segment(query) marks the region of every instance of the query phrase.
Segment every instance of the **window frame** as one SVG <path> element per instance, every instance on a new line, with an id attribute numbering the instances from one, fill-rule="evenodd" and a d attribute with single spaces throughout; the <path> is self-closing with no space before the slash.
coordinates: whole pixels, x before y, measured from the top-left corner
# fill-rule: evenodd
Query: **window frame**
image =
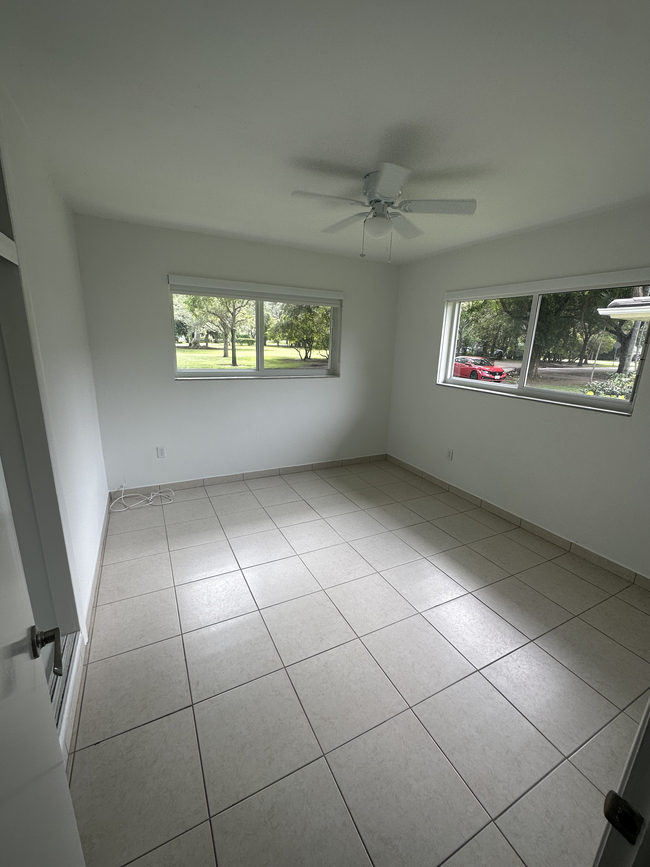
<path id="1" fill-rule="evenodd" d="M 300 379 L 304 378 L 323 379 L 340 376 L 340 365 L 343 293 L 332 290 L 319 290 L 275 285 L 182 276 L 169 274 L 168 278 L 171 313 L 173 361 L 176 380 L 253 379 Z M 177 365 L 173 302 L 173 295 L 198 295 L 208 297 L 227 297 L 254 301 L 256 306 L 256 357 L 257 367 L 253 369 L 179 369 Z M 264 368 L 264 311 L 263 306 L 265 301 L 282 302 L 293 304 L 308 304 L 331 307 L 329 363 L 328 369 Z"/>
<path id="2" fill-rule="evenodd" d="M 448 291 L 444 297 L 444 314 L 439 356 L 437 384 L 445 386 L 481 391 L 499 395 L 581 408 L 629 416 L 632 412 L 650 341 L 650 328 L 644 343 L 631 398 L 627 400 L 569 393 L 538 388 L 526 384 L 541 300 L 544 295 L 589 290 L 618 288 L 650 284 L 650 267 L 635 269 L 488 287 Z M 532 295 L 531 310 L 526 333 L 519 382 L 511 386 L 480 380 L 461 379 L 453 376 L 455 349 L 462 302 Z"/>

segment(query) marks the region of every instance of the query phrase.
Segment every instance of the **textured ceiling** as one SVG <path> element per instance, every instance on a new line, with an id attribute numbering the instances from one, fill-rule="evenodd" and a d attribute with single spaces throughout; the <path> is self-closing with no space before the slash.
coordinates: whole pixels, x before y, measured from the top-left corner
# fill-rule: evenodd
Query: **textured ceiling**
<path id="1" fill-rule="evenodd" d="M 360 251 L 361 225 L 333 235 L 320 230 L 351 213 L 347 206 L 290 198 L 294 188 L 358 198 L 363 174 L 386 160 L 414 169 L 403 191 L 408 198 L 477 198 L 478 208 L 474 217 L 420 215 L 412 218 L 425 234 L 416 240 L 394 239 L 392 260 L 398 262 L 650 195 L 650 67 L 646 61 L 650 30 L 650 3 L 627 0 L 361 0 L 239 0 L 235 2 L 192 0 L 3 0 L 0 13 L 0 71 L 6 86 L 41 147 L 60 189 L 74 210 L 352 255 Z M 372 258 L 385 258 L 385 241 L 370 241 L 366 251 Z"/>

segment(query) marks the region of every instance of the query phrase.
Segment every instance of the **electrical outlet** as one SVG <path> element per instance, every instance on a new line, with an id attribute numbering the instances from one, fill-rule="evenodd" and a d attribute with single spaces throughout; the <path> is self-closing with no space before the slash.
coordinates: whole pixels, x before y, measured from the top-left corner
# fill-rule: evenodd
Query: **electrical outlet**
<path id="1" fill-rule="evenodd" d="M 166 449 L 167 448 L 162 446 L 156 448 L 157 458 L 166 458 L 167 456 Z"/>
<path id="2" fill-rule="evenodd" d="M 448 449 L 447 452 L 447 459 L 451 461 L 453 458 L 453 454 L 454 454 L 452 449 Z"/>

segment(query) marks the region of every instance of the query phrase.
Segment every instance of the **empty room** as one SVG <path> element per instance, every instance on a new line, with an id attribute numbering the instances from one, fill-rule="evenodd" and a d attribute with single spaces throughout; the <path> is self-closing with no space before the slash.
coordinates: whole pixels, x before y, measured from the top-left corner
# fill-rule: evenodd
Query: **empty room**
<path id="1" fill-rule="evenodd" d="M 650 7 L 635 0 L 538 4 L 511 0 L 241 3 L 5 0 L 0 5 L 0 725 L 0 840 L 8 867 L 46 861 L 54 867 L 635 867 L 649 863 L 650 549 L 647 538 L 650 408 L 650 183 L 647 49 Z"/>

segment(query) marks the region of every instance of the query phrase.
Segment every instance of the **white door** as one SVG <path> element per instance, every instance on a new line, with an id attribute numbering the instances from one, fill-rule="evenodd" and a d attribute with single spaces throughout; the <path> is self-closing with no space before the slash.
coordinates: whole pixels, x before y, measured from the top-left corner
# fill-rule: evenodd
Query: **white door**
<path id="1" fill-rule="evenodd" d="M 650 834 L 648 827 L 650 816 L 650 703 L 643 716 L 617 793 L 645 820 L 635 843 L 628 842 L 624 835 L 608 824 L 593 867 L 648 867 L 650 863 Z M 623 815 L 622 819 L 628 828 L 634 828 L 634 820 Z"/>
<path id="2" fill-rule="evenodd" d="M 2 466 L 0 462 L 0 863 L 9 867 L 31 867 L 40 863 L 52 867 L 81 867 L 85 865 L 75 819 L 42 660 L 32 658 L 30 629 L 34 621 L 21 561 Z"/>

